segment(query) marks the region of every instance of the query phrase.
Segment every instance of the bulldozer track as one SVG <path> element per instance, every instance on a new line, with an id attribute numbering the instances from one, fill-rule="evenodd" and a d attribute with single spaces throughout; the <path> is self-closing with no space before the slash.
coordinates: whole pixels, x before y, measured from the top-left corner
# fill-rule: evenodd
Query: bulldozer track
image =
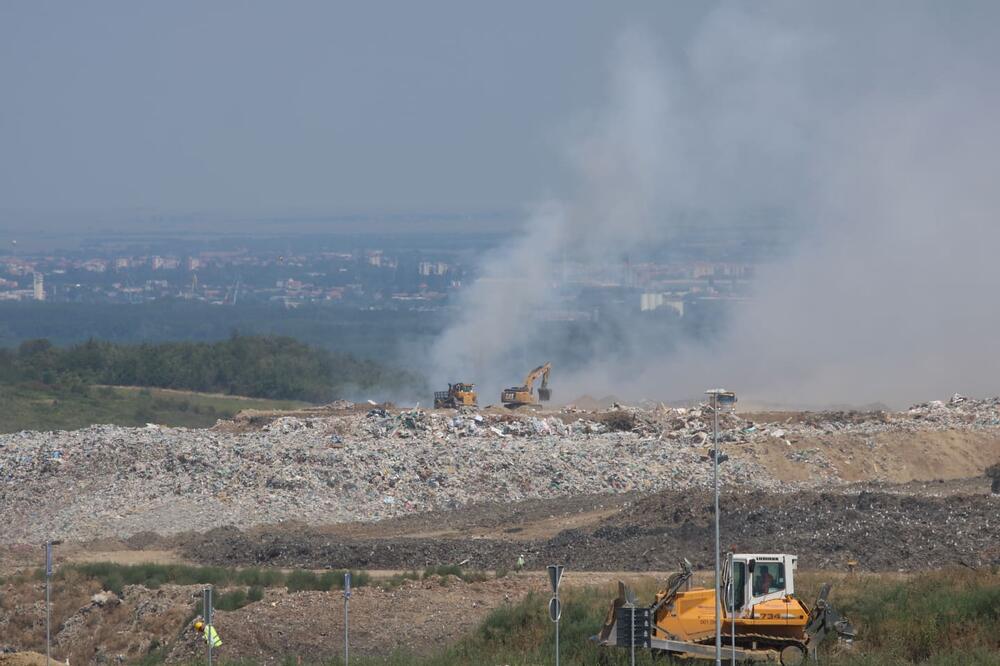
<path id="1" fill-rule="evenodd" d="M 800 647 L 803 656 L 808 655 L 808 649 L 806 641 L 787 637 L 763 634 L 751 633 L 737 633 L 737 649 L 773 650 L 780 653 L 786 648 L 790 646 Z M 768 643 L 759 647 L 751 648 L 746 645 L 747 641 L 758 641 Z M 723 635 L 723 648 L 732 643 L 727 643 L 726 638 L 731 638 L 731 635 Z M 710 642 L 701 641 L 701 645 L 714 645 L 714 639 Z"/>

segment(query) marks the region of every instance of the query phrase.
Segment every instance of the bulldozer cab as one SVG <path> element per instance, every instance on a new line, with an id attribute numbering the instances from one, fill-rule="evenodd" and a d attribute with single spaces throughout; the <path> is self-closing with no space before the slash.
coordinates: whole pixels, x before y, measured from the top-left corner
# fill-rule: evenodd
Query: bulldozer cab
<path id="1" fill-rule="evenodd" d="M 781 599 L 794 594 L 794 571 L 797 565 L 797 556 L 783 554 L 734 554 L 727 557 L 723 584 L 727 609 L 739 616 L 750 612 L 754 606 L 773 599 Z"/>
<path id="2" fill-rule="evenodd" d="M 448 383 L 448 391 L 436 391 L 434 394 L 434 408 L 459 408 L 465 406 L 469 406 L 473 407 L 477 405 L 477 395 L 475 392 L 475 385 L 468 383 Z"/>

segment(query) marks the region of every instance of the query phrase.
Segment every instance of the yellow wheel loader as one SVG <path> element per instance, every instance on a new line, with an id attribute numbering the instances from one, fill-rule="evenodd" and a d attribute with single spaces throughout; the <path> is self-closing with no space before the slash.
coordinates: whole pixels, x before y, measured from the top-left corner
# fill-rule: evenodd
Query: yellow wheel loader
<path id="1" fill-rule="evenodd" d="M 723 572 L 721 590 L 722 660 L 728 664 L 734 654 L 738 663 L 761 662 L 797 666 L 805 661 L 807 655 L 814 656 L 819 645 L 831 632 L 850 644 L 856 633 L 852 625 L 828 604 L 829 584 L 824 585 L 816 602 L 810 607 L 795 596 L 794 579 L 797 557 L 785 554 L 728 554 Z M 604 647 L 650 648 L 655 654 L 668 654 L 679 658 L 714 659 L 716 654 L 716 590 L 709 588 L 691 588 L 692 566 L 685 559 L 681 571 L 672 575 L 649 607 L 638 605 L 633 593 L 622 583 L 600 633 L 592 638 Z M 733 633 L 735 622 L 735 648 Z"/>
<path id="2" fill-rule="evenodd" d="M 501 401 L 504 406 L 512 409 L 526 405 L 537 406 L 539 401 L 550 401 L 551 393 L 548 384 L 551 367 L 551 363 L 547 362 L 531 370 L 526 377 L 522 386 L 503 389 L 501 396 Z M 541 377 L 541 382 L 536 399 L 534 392 L 534 383 Z"/>
<path id="3" fill-rule="evenodd" d="M 435 409 L 468 407 L 477 407 L 477 395 L 474 384 L 460 383 L 455 384 L 449 384 L 448 391 L 436 391 L 434 394 L 434 405 Z"/>

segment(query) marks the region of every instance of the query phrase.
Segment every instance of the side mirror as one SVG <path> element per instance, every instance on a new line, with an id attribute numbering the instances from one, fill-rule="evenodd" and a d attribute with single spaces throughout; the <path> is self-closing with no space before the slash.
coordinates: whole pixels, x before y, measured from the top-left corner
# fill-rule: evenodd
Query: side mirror
<path id="1" fill-rule="evenodd" d="M 755 559 L 750 559 L 748 563 L 748 570 L 751 574 L 754 572 L 755 566 Z"/>

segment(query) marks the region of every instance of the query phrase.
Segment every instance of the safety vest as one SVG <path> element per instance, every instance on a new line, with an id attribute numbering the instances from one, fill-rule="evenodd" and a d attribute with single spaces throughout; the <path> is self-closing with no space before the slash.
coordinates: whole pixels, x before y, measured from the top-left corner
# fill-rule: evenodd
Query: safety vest
<path id="1" fill-rule="evenodd" d="M 221 646 L 222 642 L 213 625 L 206 625 L 204 628 L 204 636 L 206 643 L 210 643 L 213 649 Z"/>

